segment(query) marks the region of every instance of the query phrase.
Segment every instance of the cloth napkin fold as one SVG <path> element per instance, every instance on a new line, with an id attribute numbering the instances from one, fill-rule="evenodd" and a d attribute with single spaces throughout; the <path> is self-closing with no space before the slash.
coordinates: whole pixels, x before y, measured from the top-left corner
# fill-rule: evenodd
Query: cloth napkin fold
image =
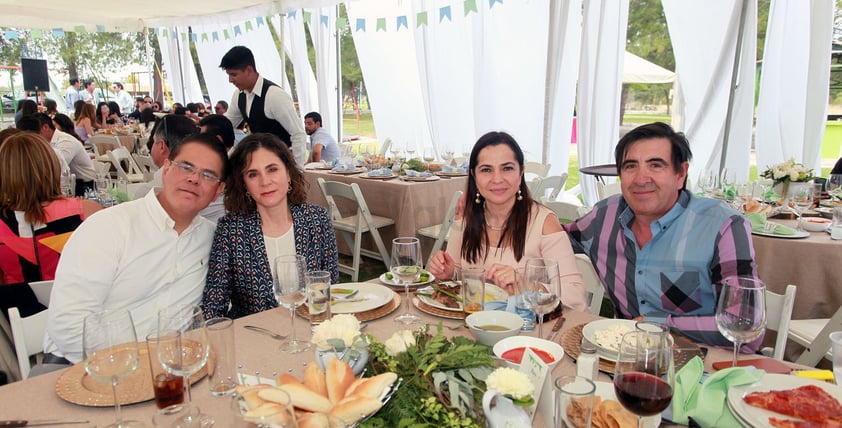
<path id="1" fill-rule="evenodd" d="M 455 166 L 447 165 L 442 165 L 442 171 L 444 172 L 457 173 L 466 173 L 467 171 L 467 166 L 464 164 Z"/>
<path id="2" fill-rule="evenodd" d="M 678 423 L 687 425 L 689 416 L 702 427 L 719 427 L 742 426 L 730 411 L 727 402 L 727 395 L 729 388 L 753 383 L 758 381 L 766 372 L 762 370 L 758 370 L 753 367 L 738 367 L 723 369 L 711 375 L 702 383 L 700 382 L 704 369 L 702 359 L 697 356 L 692 359 L 676 373 L 675 386 L 672 402 L 672 421 Z"/>
<path id="3" fill-rule="evenodd" d="M 761 213 L 749 213 L 745 215 L 751 225 L 752 231 L 757 232 L 764 232 L 767 221 L 766 215 Z M 797 231 L 794 229 L 780 224 L 776 224 L 773 233 L 780 235 L 794 235 Z"/>
<path id="4" fill-rule="evenodd" d="M 368 175 L 371 176 L 388 176 L 392 175 L 392 173 L 391 169 L 387 168 L 381 168 L 374 170 L 370 171 Z"/>
<path id="5" fill-rule="evenodd" d="M 355 169 L 355 165 L 353 163 L 343 164 L 337 163 L 332 170 L 335 171 L 348 171 L 353 170 Z"/>
<path id="6" fill-rule="evenodd" d="M 426 178 L 432 176 L 432 174 L 428 172 L 421 172 L 409 169 L 404 172 L 405 173 L 407 177 L 422 178 Z"/>

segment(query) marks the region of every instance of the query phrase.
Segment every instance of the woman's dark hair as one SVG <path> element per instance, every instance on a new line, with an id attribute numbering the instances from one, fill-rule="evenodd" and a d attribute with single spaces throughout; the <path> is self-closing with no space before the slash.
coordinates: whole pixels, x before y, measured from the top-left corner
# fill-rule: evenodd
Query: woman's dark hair
<path id="1" fill-rule="evenodd" d="M 71 119 L 66 115 L 60 113 L 56 113 L 53 118 L 54 122 L 61 131 L 71 135 L 81 142 L 85 143 L 84 142 L 75 131 L 75 125 L 72 119 Z"/>
<path id="2" fill-rule="evenodd" d="M 253 212 L 256 208 L 256 204 L 253 199 L 248 196 L 243 175 L 250 163 L 254 152 L 261 148 L 265 148 L 279 157 L 285 166 L 290 176 L 290 191 L 287 197 L 289 204 L 299 205 L 306 201 L 307 191 L 307 183 L 297 165 L 289 148 L 276 135 L 265 133 L 253 133 L 244 138 L 236 147 L 230 157 L 231 173 L 228 177 L 225 190 L 224 203 L 226 210 L 233 213 L 242 214 Z"/>
<path id="3" fill-rule="evenodd" d="M 44 102 L 44 106 L 46 107 L 46 114 L 51 115 L 53 115 L 57 113 L 57 104 L 55 100 L 47 98 Z"/>
<path id="4" fill-rule="evenodd" d="M 156 120 L 156 116 L 154 114 L 153 110 L 150 108 L 146 108 L 140 111 L 140 122 L 148 125 L 151 121 L 153 124 Z"/>
<path id="5" fill-rule="evenodd" d="M 121 116 L 122 114 L 119 106 L 116 101 L 111 101 L 107 103 L 110 111 L 110 114 L 116 114 L 117 116 Z"/>
<path id="6" fill-rule="evenodd" d="M 38 106 L 36 102 L 32 100 L 28 99 L 21 99 L 18 104 L 18 108 L 21 112 L 21 116 L 33 114 L 38 112 Z"/>
<path id="7" fill-rule="evenodd" d="M 489 132 L 478 139 L 472 150 L 469 161 L 469 173 L 467 191 L 467 199 L 463 219 L 463 232 L 461 252 L 461 256 L 471 264 L 475 264 L 486 259 L 491 244 L 485 227 L 486 221 L 484 206 L 486 200 L 479 194 L 475 176 L 479 153 L 487 147 L 503 144 L 509 147 L 513 152 L 520 169 L 521 177 L 519 188 L 522 198 L 521 200 L 516 199 L 511 212 L 504 226 L 500 239 L 494 246 L 501 248 L 507 245 L 511 245 L 516 261 L 523 257 L 525 245 L 527 226 L 534 203 L 528 189 L 523 175 L 524 167 L 524 154 L 516 141 L 508 134 L 504 132 Z"/>
<path id="8" fill-rule="evenodd" d="M 689 145 L 689 141 L 683 133 L 677 132 L 668 124 L 661 122 L 653 122 L 636 127 L 624 135 L 619 141 L 615 149 L 615 161 L 617 166 L 618 174 L 621 173 L 622 164 L 624 157 L 629 145 L 640 140 L 648 139 L 663 138 L 669 141 L 671 149 L 671 160 L 673 168 L 676 173 L 680 173 L 683 169 L 683 162 L 689 162 L 692 158 L 692 152 Z M 682 189 L 686 188 L 686 176 L 685 179 Z"/>

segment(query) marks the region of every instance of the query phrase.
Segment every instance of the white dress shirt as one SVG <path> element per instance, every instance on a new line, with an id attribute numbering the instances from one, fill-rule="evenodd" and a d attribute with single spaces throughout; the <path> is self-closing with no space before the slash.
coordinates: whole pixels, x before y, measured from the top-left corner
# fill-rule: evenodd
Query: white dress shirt
<path id="1" fill-rule="evenodd" d="M 303 166 L 306 162 L 307 136 L 303 127 L 303 123 L 296 110 L 292 99 L 280 86 L 270 86 L 266 91 L 264 104 L 265 116 L 280 123 L 290 135 L 292 153 L 298 164 Z M 240 112 L 238 105 L 238 99 L 241 92 L 246 93 L 246 111 L 250 113 L 252 102 L 255 96 L 259 96 L 263 86 L 263 77 L 259 76 L 253 88 L 257 92 L 235 90 L 229 108 L 225 114 L 235 128 L 244 119 Z"/>
<path id="2" fill-rule="evenodd" d="M 142 199 L 121 204 L 98 212 L 87 219 L 72 235 L 64 249 L 56 273 L 51 299 L 44 349 L 76 363 L 83 359 L 82 344 L 83 319 L 90 314 L 109 309 L 129 309 L 133 318 L 138 342 L 157 329 L 157 314 L 160 309 L 177 304 L 198 304 L 201 299 L 207 272 L 208 257 L 215 228 L 213 224 L 198 215 L 180 235 L 173 229 L 175 224 L 160 204 L 155 191 L 151 192 Z"/>
<path id="3" fill-rule="evenodd" d="M 134 103 L 134 99 L 128 92 L 124 90 L 120 90 L 116 97 L 116 101 L 121 110 L 121 114 L 127 115 L 132 112 Z"/>
<path id="4" fill-rule="evenodd" d="M 85 181 L 93 181 L 96 177 L 96 172 L 93 165 L 93 162 L 80 141 L 71 135 L 56 129 L 50 143 L 60 156 L 66 162 L 70 169 L 71 173 L 75 174 L 77 179 Z"/>

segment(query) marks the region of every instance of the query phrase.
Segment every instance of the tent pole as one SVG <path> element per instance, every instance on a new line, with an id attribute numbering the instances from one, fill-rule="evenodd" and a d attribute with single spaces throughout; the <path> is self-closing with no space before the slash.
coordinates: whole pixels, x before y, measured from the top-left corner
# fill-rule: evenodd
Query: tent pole
<path id="1" fill-rule="evenodd" d="M 336 90 L 337 104 L 337 140 L 341 145 L 343 134 L 343 126 L 342 83 L 341 52 L 341 31 L 338 26 L 335 26 L 336 50 L 336 62 L 337 84 Z M 337 3 L 335 15 L 338 22 L 340 11 L 340 5 Z"/>
<path id="2" fill-rule="evenodd" d="M 729 143 L 730 129 L 731 131 L 735 92 L 738 85 L 739 71 L 741 67 L 740 61 L 742 52 L 742 45 L 745 28 L 745 16 L 749 0 L 742 0 L 741 6 L 736 44 L 730 86 L 730 90 L 724 130 L 723 141 L 720 157 L 719 172 L 724 170 Z"/>
<path id="3" fill-rule="evenodd" d="M 148 27 L 144 26 L 144 30 L 146 54 L 146 61 L 148 76 L 148 94 L 150 95 L 154 93 L 153 86 L 154 79 L 153 78 L 153 67 L 151 58 L 151 44 L 149 38 L 149 34 Z"/>
<path id="4" fill-rule="evenodd" d="M 281 76 L 286 76 L 286 60 L 285 47 L 286 41 L 284 35 L 285 35 L 284 30 L 284 19 L 286 15 L 279 13 L 278 16 L 279 23 L 278 30 L 278 38 L 280 42 L 281 48 L 279 53 L 280 57 Z M 287 79 L 282 77 L 280 84 L 282 88 L 287 89 L 285 86 Z M 291 93 L 293 88 L 289 88 Z"/>

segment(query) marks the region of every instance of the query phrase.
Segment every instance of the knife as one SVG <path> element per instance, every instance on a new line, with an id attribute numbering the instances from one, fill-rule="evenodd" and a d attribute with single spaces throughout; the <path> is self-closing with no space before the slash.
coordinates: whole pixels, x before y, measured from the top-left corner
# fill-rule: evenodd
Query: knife
<path id="1" fill-rule="evenodd" d="M 557 319 L 557 320 L 553 326 L 551 331 L 552 331 L 551 335 L 548 338 L 548 340 L 553 341 L 562 327 L 565 321 L 565 317 L 561 316 Z"/>
<path id="2" fill-rule="evenodd" d="M 35 426 L 52 425 L 75 424 L 82 424 L 89 423 L 89 420 L 75 419 L 45 419 L 41 420 L 6 420 L 0 421 L 0 427 L 20 427 Z"/>

